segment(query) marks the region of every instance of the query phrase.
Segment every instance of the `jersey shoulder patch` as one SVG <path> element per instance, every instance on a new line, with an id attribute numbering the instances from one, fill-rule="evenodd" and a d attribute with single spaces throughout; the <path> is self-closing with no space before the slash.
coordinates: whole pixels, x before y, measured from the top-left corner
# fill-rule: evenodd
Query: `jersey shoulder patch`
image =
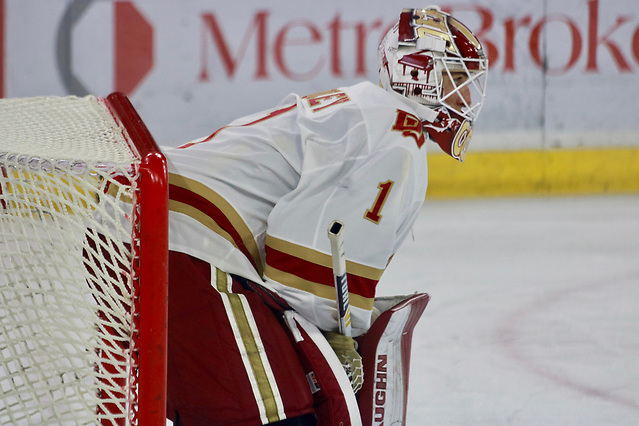
<path id="1" fill-rule="evenodd" d="M 338 105 L 351 102 L 351 98 L 344 90 L 337 89 L 325 91 L 312 94 L 302 97 L 302 103 L 305 108 L 313 114 L 320 113 L 334 109 Z"/>

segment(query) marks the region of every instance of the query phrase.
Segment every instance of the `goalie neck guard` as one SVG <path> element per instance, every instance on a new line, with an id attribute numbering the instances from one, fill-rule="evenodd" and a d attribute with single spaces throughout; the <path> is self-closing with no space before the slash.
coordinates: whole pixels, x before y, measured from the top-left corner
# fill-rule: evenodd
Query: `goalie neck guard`
<path id="1" fill-rule="evenodd" d="M 397 93 L 407 99 L 437 111 L 437 119 L 423 121 L 424 128 L 435 142 L 447 153 L 462 162 L 472 134 L 472 127 L 484 103 L 488 63 L 481 44 L 469 29 L 460 22 L 434 5 L 424 9 L 403 9 L 398 22 L 386 35 L 378 48 L 378 65 L 380 84 L 387 91 Z"/>

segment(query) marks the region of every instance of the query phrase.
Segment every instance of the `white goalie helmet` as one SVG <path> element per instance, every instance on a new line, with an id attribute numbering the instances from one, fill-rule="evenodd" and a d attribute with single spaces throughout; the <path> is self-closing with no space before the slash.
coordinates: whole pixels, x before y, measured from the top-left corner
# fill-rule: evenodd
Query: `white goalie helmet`
<path id="1" fill-rule="evenodd" d="M 386 35 L 378 48 L 378 60 L 380 84 L 387 91 L 395 93 L 437 112 L 421 124 L 431 137 L 445 152 L 462 162 L 472 134 L 472 126 L 484 104 L 488 62 L 480 42 L 466 26 L 436 6 L 431 6 L 425 9 L 403 9 L 398 22 Z"/>

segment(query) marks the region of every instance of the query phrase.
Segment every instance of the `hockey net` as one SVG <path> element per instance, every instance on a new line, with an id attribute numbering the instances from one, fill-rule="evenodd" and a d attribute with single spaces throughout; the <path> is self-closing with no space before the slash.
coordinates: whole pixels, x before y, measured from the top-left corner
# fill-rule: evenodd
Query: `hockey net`
<path id="1" fill-rule="evenodd" d="M 106 97 L 43 97 L 0 100 L 0 424 L 165 424 L 167 232 L 167 186 L 165 160 L 125 95 L 117 93 Z"/>

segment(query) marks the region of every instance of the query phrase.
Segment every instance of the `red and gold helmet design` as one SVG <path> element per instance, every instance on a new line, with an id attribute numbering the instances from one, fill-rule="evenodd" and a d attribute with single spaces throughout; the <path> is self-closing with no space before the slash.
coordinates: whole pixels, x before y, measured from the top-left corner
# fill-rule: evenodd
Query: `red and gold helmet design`
<path id="1" fill-rule="evenodd" d="M 484 104 L 488 66 L 488 61 L 480 42 L 465 25 L 435 6 L 424 9 L 403 9 L 400 15 L 398 22 L 386 35 L 379 47 L 378 58 L 380 85 L 387 90 L 398 93 L 406 98 L 437 111 L 438 119 L 429 123 L 425 129 L 439 128 L 437 136 L 439 145 L 449 154 L 461 161 L 472 132 L 472 126 Z M 451 146 L 458 143 L 463 142 L 463 149 Z M 458 129 L 463 134 L 457 134 L 453 129 Z"/>

